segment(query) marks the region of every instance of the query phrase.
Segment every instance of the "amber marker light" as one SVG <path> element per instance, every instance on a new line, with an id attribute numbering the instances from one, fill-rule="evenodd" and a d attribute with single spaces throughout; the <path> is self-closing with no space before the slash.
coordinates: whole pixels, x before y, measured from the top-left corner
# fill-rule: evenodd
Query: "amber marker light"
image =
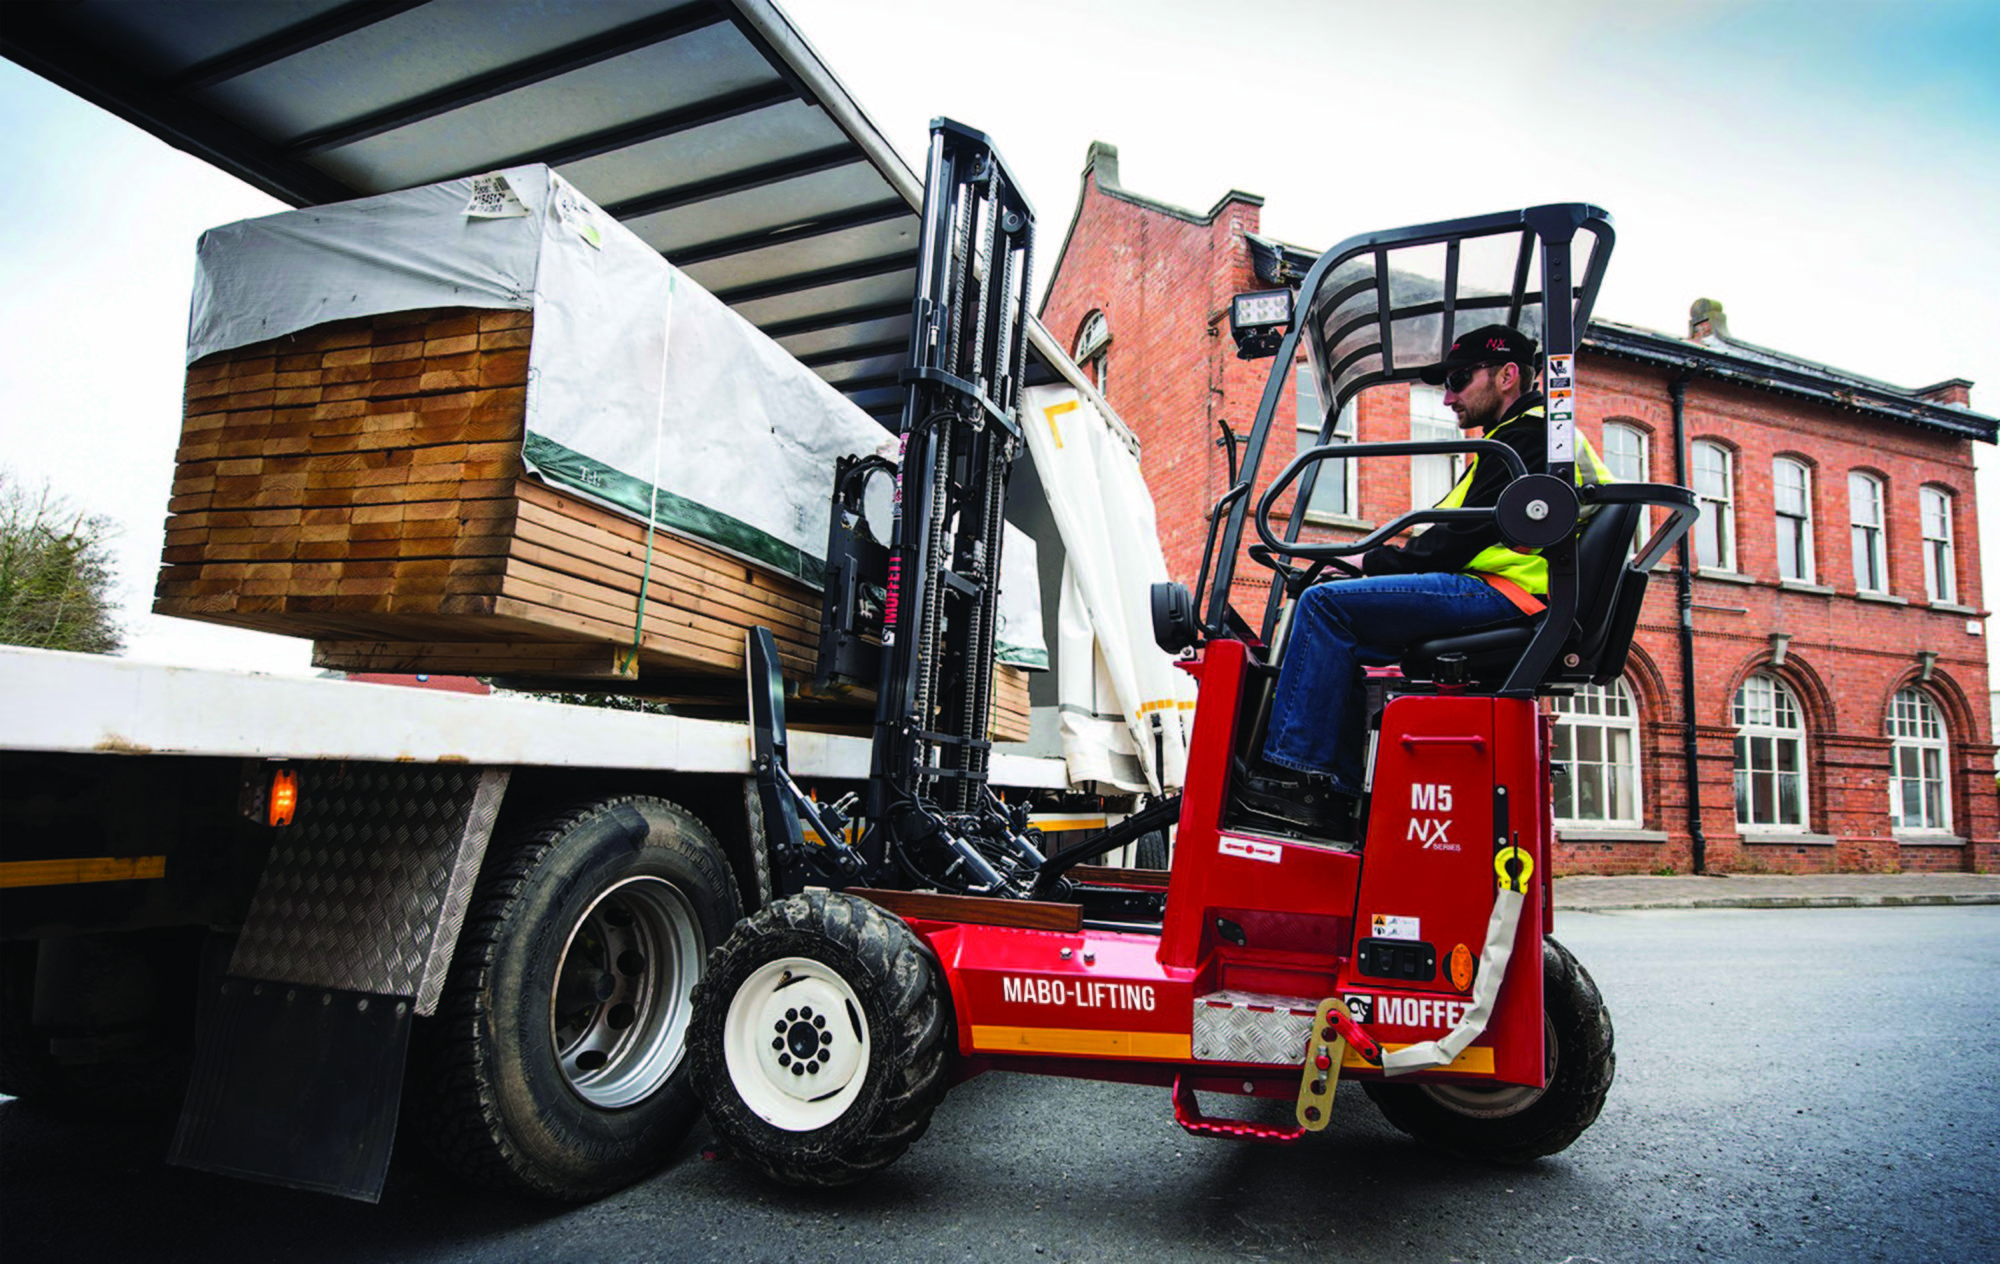
<path id="1" fill-rule="evenodd" d="M 289 825 L 292 821 L 298 798 L 297 776 L 295 770 L 281 769 L 273 773 L 268 802 L 268 823 L 273 827 Z"/>

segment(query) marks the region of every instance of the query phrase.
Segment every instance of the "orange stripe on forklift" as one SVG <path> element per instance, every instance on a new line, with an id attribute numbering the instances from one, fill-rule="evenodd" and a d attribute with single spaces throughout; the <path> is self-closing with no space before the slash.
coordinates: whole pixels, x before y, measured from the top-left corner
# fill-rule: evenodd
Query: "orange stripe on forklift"
<path id="1" fill-rule="evenodd" d="M 1491 1047 L 1471 1046 L 1464 1050 L 1448 1068 L 1428 1068 L 1465 1073 L 1490 1075 L 1495 1073 L 1495 1060 L 1494 1051 Z M 1344 1069 L 1367 1069 L 1370 1065 L 1354 1049 L 1348 1048 L 1343 1057 L 1342 1064 Z M 1386 1053 L 1413 1047 L 1410 1043 L 1381 1042 L 1381 1048 Z"/>
<path id="2" fill-rule="evenodd" d="M 1000 1053 L 1038 1053 L 1110 1056 L 1184 1061 L 1191 1059 L 1191 1037 L 1187 1034 L 973 1025 L 972 1030 L 973 1049 L 981 1052 Z"/>
<path id="3" fill-rule="evenodd" d="M 166 865 L 165 856 L 146 856 L 0 862 L 0 889 L 28 887 L 68 885 L 97 882 L 157 879 L 164 877 Z"/>
<path id="4" fill-rule="evenodd" d="M 1085 829 L 1102 829 L 1107 827 L 1107 818 L 1103 816 L 1072 818 L 1047 818 L 1031 815 L 1029 824 L 1045 833 Z"/>

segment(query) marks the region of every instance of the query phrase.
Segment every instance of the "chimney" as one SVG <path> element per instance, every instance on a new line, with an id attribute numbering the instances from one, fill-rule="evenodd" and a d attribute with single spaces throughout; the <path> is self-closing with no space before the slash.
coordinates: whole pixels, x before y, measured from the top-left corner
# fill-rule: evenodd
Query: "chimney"
<path id="1" fill-rule="evenodd" d="M 1699 298 L 1691 305 L 1690 312 L 1689 338 L 1694 341 L 1706 341 L 1712 338 L 1728 340 L 1730 336 L 1722 303 L 1718 300 Z"/>
<path id="2" fill-rule="evenodd" d="M 1963 378 L 1953 378 L 1912 392 L 1917 398 L 1933 404 L 1970 408 L 1970 390 L 1974 383 Z"/>
<path id="3" fill-rule="evenodd" d="M 1092 141 L 1088 150 L 1084 175 L 1088 177 L 1094 173 L 1100 190 L 1116 190 L 1120 188 L 1118 158 L 1118 150 L 1115 145 L 1100 141 Z"/>

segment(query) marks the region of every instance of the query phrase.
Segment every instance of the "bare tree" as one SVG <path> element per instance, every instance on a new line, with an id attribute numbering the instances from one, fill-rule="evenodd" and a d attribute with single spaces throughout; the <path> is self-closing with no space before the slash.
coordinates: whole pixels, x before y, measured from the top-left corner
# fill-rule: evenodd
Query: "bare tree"
<path id="1" fill-rule="evenodd" d="M 0 469 L 0 643 L 95 653 L 118 653 L 124 648 L 124 631 L 117 620 L 109 542 L 117 530 L 110 518 L 77 511 L 45 485 L 38 490 L 25 489 L 10 473 Z"/>

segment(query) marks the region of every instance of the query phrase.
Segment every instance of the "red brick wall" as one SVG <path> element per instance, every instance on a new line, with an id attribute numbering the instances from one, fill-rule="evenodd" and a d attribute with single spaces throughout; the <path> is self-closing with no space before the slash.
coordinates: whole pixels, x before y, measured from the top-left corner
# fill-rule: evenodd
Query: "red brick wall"
<path id="1" fill-rule="evenodd" d="M 1754 389 L 1695 378 L 1685 391 L 1687 437 L 1719 440 L 1734 451 L 1738 583 L 1699 575 L 1692 581 L 1698 782 L 1708 871 L 1743 872 L 1990 868 L 2000 865 L 2000 800 L 1995 793 L 1986 660 L 1983 617 L 1929 607 L 1924 587 L 1917 495 L 1926 483 L 1953 490 L 1959 601 L 1977 607 L 1982 593 L 1970 442 Z M 1274 361 L 1238 361 L 1227 327 L 1230 296 L 1259 287 L 1241 234 L 1259 231 L 1260 206 L 1232 195 L 1207 216 L 1178 215 L 1103 192 L 1087 174 L 1072 236 L 1049 287 L 1041 318 L 1060 340 L 1073 340 L 1091 311 L 1102 309 L 1110 322 L 1109 401 L 1140 437 L 1170 573 L 1191 585 L 1199 567 L 1208 509 L 1226 486 L 1226 462 L 1215 444 L 1217 418 L 1247 434 Z M 1572 831 L 1557 846 L 1557 872 L 1631 873 L 1691 869 L 1694 849 L 1688 818 L 1675 572 L 1671 561 L 1654 574 L 1626 678 L 1639 704 L 1643 831 Z M 1779 676 L 1806 712 L 1809 810 L 1805 837 L 1739 831 L 1734 810 L 1734 691 L 1758 670 Z M 1895 837 L 1890 827 L 1888 709 L 1898 688 L 1924 688 L 1950 729 L 1951 832 L 1964 844 Z M 1603 423 L 1614 418 L 1647 432 L 1654 480 L 1686 479 L 1674 466 L 1672 403 L 1662 370 L 1588 354 L 1580 358 L 1579 425 L 1601 448 Z M 1829 592 L 1780 587 L 1774 543 L 1771 463 L 1779 454 L 1802 458 L 1813 471 L 1814 579 Z M 1880 475 L 1888 490 L 1891 604 L 1856 598 L 1849 549 L 1847 472 L 1860 467 Z M 1384 522 L 1409 506 L 1408 461 L 1389 459 L 1362 467 L 1359 511 L 1366 522 Z M 1408 438 L 1408 390 L 1392 386 L 1363 395 L 1356 424 L 1362 442 Z M 1260 483 L 1267 483 L 1292 455 L 1294 407 L 1288 373 Z M 1261 615 L 1266 571 L 1245 563 L 1233 592 L 1239 610 Z M 1783 665 L 1774 666 L 1772 633 L 1789 634 Z M 1926 683 L 1918 651 L 1936 654 Z"/>

